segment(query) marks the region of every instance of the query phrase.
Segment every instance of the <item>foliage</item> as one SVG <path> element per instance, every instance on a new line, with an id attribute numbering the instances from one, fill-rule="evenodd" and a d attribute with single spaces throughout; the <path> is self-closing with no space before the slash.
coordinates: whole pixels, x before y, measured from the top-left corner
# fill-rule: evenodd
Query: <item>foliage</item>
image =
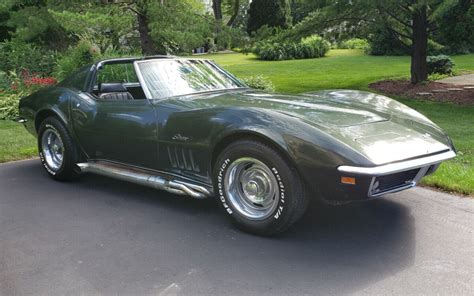
<path id="1" fill-rule="evenodd" d="M 63 54 L 59 57 L 56 66 L 54 73 L 56 77 L 60 80 L 64 79 L 68 75 L 82 66 L 93 63 L 96 60 L 100 58 L 101 54 L 99 48 L 89 42 L 85 40 L 80 40 L 76 46 L 70 48 Z"/>
<path id="2" fill-rule="evenodd" d="M 445 55 L 440 55 L 436 56 L 427 56 L 428 73 L 449 74 L 453 72 L 454 63 L 450 57 Z"/>
<path id="3" fill-rule="evenodd" d="M 56 11 L 50 8 L 49 12 L 54 18 L 67 32 L 75 37 L 86 38 L 93 41 L 102 51 L 112 48 L 132 47 L 137 45 L 133 42 L 138 38 L 133 29 L 135 20 L 132 14 L 128 13 L 118 6 L 110 5 L 102 7 L 87 5 L 75 10 L 68 10 Z"/>
<path id="4" fill-rule="evenodd" d="M 263 42 L 256 44 L 255 53 L 261 60 L 280 60 L 299 59 L 303 59 L 323 57 L 330 49 L 330 43 L 317 35 L 305 38 L 298 42 L 276 43 Z"/>
<path id="5" fill-rule="evenodd" d="M 317 0 L 319 1 L 311 0 L 292 0 L 291 3 L 291 13 L 294 25 L 295 24 L 301 22 L 303 19 L 313 12 L 322 8 L 329 5 L 332 2 L 329 0 Z"/>
<path id="6" fill-rule="evenodd" d="M 249 34 L 256 31 L 265 25 L 272 27 L 288 28 L 291 24 L 290 4 L 288 0 L 253 0 L 250 5 L 249 12 L 248 10 L 249 16 L 247 30 Z"/>
<path id="7" fill-rule="evenodd" d="M 367 40 L 365 39 L 356 38 L 352 38 L 352 39 L 345 40 L 341 42 L 338 46 L 338 48 L 343 49 L 362 49 L 364 50 L 368 48 L 369 46 L 369 44 Z"/>
<path id="8" fill-rule="evenodd" d="M 451 76 L 450 74 L 445 74 L 433 73 L 429 75 L 428 78 L 429 81 L 435 81 L 447 78 Z"/>
<path id="9" fill-rule="evenodd" d="M 267 25 L 264 25 L 261 27 L 256 31 L 252 32 L 251 36 L 253 42 L 268 41 L 266 42 L 275 41 L 279 39 L 280 39 L 281 33 L 284 31 L 280 28 L 276 27 L 271 27 Z"/>
<path id="10" fill-rule="evenodd" d="M 0 93 L 10 88 L 11 84 L 10 79 L 5 71 L 0 71 Z"/>
<path id="11" fill-rule="evenodd" d="M 15 39 L 15 40 L 0 42 L 0 70 L 7 72 L 13 71 L 18 72 L 25 70 L 35 73 L 40 73 L 45 75 L 49 75 L 53 72 L 53 67 L 56 56 L 55 52 L 42 48 L 36 45 Z"/>
<path id="12" fill-rule="evenodd" d="M 9 0 L 0 2 L 0 14 L 5 14 L 6 18 L 3 22 L 9 29 L 9 36 L 24 42 L 34 43 L 37 45 L 45 45 L 56 49 L 60 49 L 67 45 L 67 41 L 65 37 L 64 31 L 58 23 L 51 16 L 48 11 L 48 3 L 54 1 L 34 0 Z"/>
<path id="13" fill-rule="evenodd" d="M 396 56 L 405 55 L 409 54 L 409 50 L 401 44 L 385 25 L 376 25 L 371 26 L 367 40 L 368 42 L 368 47 L 365 49 L 368 54 L 378 56 L 385 55 Z"/>
<path id="14" fill-rule="evenodd" d="M 442 45 L 431 39 L 428 39 L 427 49 L 427 53 L 431 55 L 438 55 L 443 54 L 447 51 L 446 47 Z"/>
<path id="15" fill-rule="evenodd" d="M 255 75 L 253 76 L 249 76 L 241 78 L 242 81 L 248 86 L 252 88 L 259 89 L 269 92 L 274 92 L 275 88 L 273 84 L 269 79 L 262 75 Z"/>
<path id="16" fill-rule="evenodd" d="M 204 45 L 208 37 L 212 35 L 210 24 L 213 22 L 205 14 L 204 6 L 201 1 L 195 0 L 183 0 L 179 1 L 151 1 L 148 5 L 147 14 L 149 21 L 150 34 L 155 42 L 165 47 L 168 53 L 183 53 L 190 54 L 193 48 L 199 47 Z"/>
<path id="17" fill-rule="evenodd" d="M 445 52 L 452 54 L 474 52 L 474 6 L 470 0 L 460 0 L 457 4 L 450 9 L 441 9 L 434 17 L 436 21 L 436 29 L 433 38 L 438 42 L 446 46 Z"/>
<path id="18" fill-rule="evenodd" d="M 56 79 L 52 77 L 42 77 L 30 72 L 24 70 L 20 72 L 10 72 L 8 76 L 4 73 L 0 72 L 0 79 L 4 78 L 4 84 L 9 84 L 2 87 L 0 85 L 0 120 L 8 119 L 13 121 L 18 115 L 18 103 L 21 97 L 26 96 L 39 89 L 48 86 L 56 84 Z"/>
<path id="19" fill-rule="evenodd" d="M 227 49 L 238 47 L 245 47 L 249 42 L 249 38 L 245 31 L 240 30 L 242 29 L 225 26 L 222 27 L 220 32 L 216 34 L 216 38 L 217 42 L 216 45 L 218 50 L 222 50 Z"/>
<path id="20" fill-rule="evenodd" d="M 21 93 L 0 93 L 0 120 L 13 120 L 18 117 L 18 104 L 21 97 Z"/>

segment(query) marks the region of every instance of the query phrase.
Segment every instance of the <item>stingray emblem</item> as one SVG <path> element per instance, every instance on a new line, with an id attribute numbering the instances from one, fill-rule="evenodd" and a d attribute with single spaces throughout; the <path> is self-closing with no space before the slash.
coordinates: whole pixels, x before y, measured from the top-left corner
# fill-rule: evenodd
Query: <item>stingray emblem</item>
<path id="1" fill-rule="evenodd" d="M 181 141 L 188 141 L 189 139 L 189 137 L 182 136 L 181 134 L 175 134 L 172 138 L 172 140 Z"/>

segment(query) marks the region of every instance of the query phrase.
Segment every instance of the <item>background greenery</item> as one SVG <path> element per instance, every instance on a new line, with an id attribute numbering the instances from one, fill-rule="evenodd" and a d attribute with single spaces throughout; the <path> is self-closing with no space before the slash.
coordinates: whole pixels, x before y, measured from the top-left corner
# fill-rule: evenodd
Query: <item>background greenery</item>
<path id="1" fill-rule="evenodd" d="M 34 138 L 26 133 L 22 127 L 5 119 L 15 119 L 19 99 L 40 88 L 54 84 L 79 67 L 106 57 L 164 54 L 187 55 L 204 52 L 252 86 L 272 91 L 295 93 L 323 89 L 367 89 L 369 83 L 384 79 L 410 79 L 414 83 L 424 83 L 429 66 L 433 68 L 436 76 L 474 70 L 474 7 L 471 0 L 418 0 L 406 1 L 384 0 L 167 0 L 1 0 L 0 5 L 0 162 L 34 156 L 36 151 Z M 433 176 L 426 179 L 426 183 L 446 189 L 469 194 L 474 193 L 473 152 L 473 108 L 396 98 L 428 115 L 452 136 L 461 154 L 456 160 L 447 163 Z M 231 50 L 242 54 L 221 54 Z M 415 28 L 415 22 L 421 25 L 421 30 Z M 415 63 L 417 71 L 409 71 Z M 282 60 L 277 62 L 263 60 Z M 451 58 L 455 65 L 452 69 Z"/>
<path id="2" fill-rule="evenodd" d="M 255 85 L 273 87 L 280 92 L 295 93 L 326 89 L 345 88 L 367 90 L 369 83 L 386 78 L 400 79 L 409 77 L 408 67 L 409 63 L 409 57 L 380 57 L 364 55 L 363 50 L 331 50 L 326 58 L 271 62 L 258 60 L 254 55 L 232 54 L 217 54 L 209 56 L 225 68 L 240 77 L 245 77 Z M 454 160 L 444 163 L 435 175 L 425 178 L 424 183 L 450 191 L 474 195 L 474 107 L 457 106 L 453 104 L 418 101 L 402 98 L 397 98 L 402 102 L 414 108 L 427 116 L 442 127 L 452 138 L 458 150 L 458 157 Z M 6 121 L 0 121 L 0 138 L 5 140 L 0 141 L 0 162 L 36 156 L 36 145 L 33 136 L 29 135 L 21 125 Z M 453 57 L 459 70 L 474 71 L 474 54 Z M 254 73 L 263 73 L 257 77 Z M 268 79 L 273 85 L 268 85 Z"/>

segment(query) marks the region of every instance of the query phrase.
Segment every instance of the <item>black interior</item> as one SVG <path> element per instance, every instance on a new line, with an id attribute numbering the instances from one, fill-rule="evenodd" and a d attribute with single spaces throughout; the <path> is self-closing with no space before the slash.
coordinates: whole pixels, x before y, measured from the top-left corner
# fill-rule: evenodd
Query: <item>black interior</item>
<path id="1" fill-rule="evenodd" d="M 116 83 L 101 83 L 94 89 L 94 93 L 99 99 L 106 100 L 121 100 L 119 101 L 128 100 L 134 100 L 147 99 L 140 84 L 138 83 Z"/>

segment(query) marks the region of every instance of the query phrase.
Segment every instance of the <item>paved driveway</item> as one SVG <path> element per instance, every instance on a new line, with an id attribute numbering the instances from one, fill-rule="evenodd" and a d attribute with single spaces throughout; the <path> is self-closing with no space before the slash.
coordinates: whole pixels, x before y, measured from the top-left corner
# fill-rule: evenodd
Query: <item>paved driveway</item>
<path id="1" fill-rule="evenodd" d="M 442 79 L 437 81 L 437 82 L 453 84 L 462 85 L 474 85 L 474 74 L 464 74 L 466 75 L 455 76 Z"/>
<path id="2" fill-rule="evenodd" d="M 74 183 L 56 183 L 46 176 L 37 159 L 0 165 L 0 295 L 130 294 L 179 295 L 213 295 L 348 294 L 440 294 L 461 295 L 474 294 L 474 199 L 452 196 L 424 189 L 415 189 L 372 202 L 336 207 L 314 204 L 304 219 L 289 232 L 279 238 L 263 238 L 242 233 L 234 229 L 212 200 L 198 201 L 96 176 L 87 176 Z"/>

